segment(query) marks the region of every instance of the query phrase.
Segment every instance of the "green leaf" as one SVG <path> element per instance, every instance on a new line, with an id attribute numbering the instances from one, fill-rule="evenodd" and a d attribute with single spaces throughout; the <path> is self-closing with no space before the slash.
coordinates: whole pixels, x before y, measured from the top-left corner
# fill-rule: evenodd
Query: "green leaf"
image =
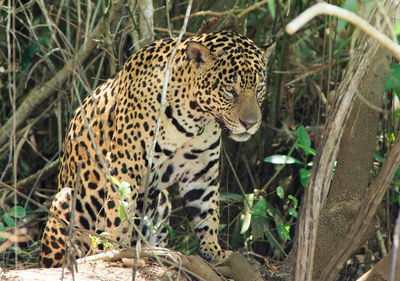
<path id="1" fill-rule="evenodd" d="M 256 204 L 254 205 L 253 210 L 253 216 L 260 216 L 264 215 L 265 211 L 266 211 L 267 205 L 266 200 L 262 197 L 260 197 L 260 198 Z"/>
<path id="2" fill-rule="evenodd" d="M 282 199 L 284 199 L 284 191 L 283 187 L 279 186 L 276 188 L 276 192 L 278 196 Z"/>
<path id="3" fill-rule="evenodd" d="M 224 201 L 228 200 L 241 201 L 243 200 L 243 195 L 234 193 L 226 192 L 221 192 L 220 195 L 220 200 Z"/>
<path id="4" fill-rule="evenodd" d="M 315 150 L 311 148 L 311 141 L 309 136 L 304 126 L 301 126 L 296 129 L 297 134 L 298 138 L 298 142 L 297 146 L 303 149 L 307 155 L 309 154 L 316 155 L 316 154 Z"/>
<path id="5" fill-rule="evenodd" d="M 343 6 L 343 8 L 352 12 L 355 12 L 357 7 L 357 0 L 346 0 Z M 337 31 L 339 31 L 343 30 L 346 26 L 348 22 L 342 19 L 339 19 L 337 27 Z"/>
<path id="6" fill-rule="evenodd" d="M 117 186 L 120 186 L 120 183 L 115 177 L 111 176 L 107 176 L 107 179 L 111 181 L 111 182 Z"/>
<path id="7" fill-rule="evenodd" d="M 279 223 L 278 222 L 277 229 L 279 234 L 284 241 L 289 241 L 291 239 L 289 233 L 287 229 L 283 224 Z"/>
<path id="8" fill-rule="evenodd" d="M 4 214 L 4 220 L 5 224 L 9 227 L 13 227 L 15 225 L 14 220 L 14 218 L 6 214 L 5 216 Z"/>
<path id="9" fill-rule="evenodd" d="M 286 155 L 272 155 L 267 157 L 263 160 L 266 162 L 274 164 L 302 164 L 302 162 L 290 156 Z"/>
<path id="10" fill-rule="evenodd" d="M 15 206 L 13 207 L 8 211 L 8 215 L 12 216 L 10 217 L 19 218 L 24 218 L 26 216 L 26 212 L 24 208 L 21 206 Z"/>
<path id="11" fill-rule="evenodd" d="M 400 35 L 400 20 L 399 20 L 396 25 L 394 30 L 394 34 L 397 36 L 398 35 Z"/>
<path id="12" fill-rule="evenodd" d="M 275 1 L 268 1 L 268 9 L 271 15 L 272 19 L 275 19 L 275 14 L 276 16 L 275 9 Z"/>
<path id="13" fill-rule="evenodd" d="M 289 211 L 289 215 L 295 218 L 299 217 L 298 216 L 298 212 L 292 207 L 290 207 L 288 213 Z"/>
<path id="14" fill-rule="evenodd" d="M 298 143 L 298 147 L 302 148 L 307 155 L 311 155 L 310 154 L 315 156 L 316 155 L 316 151 L 312 148 L 304 147 L 303 145 L 299 144 Z"/>
<path id="15" fill-rule="evenodd" d="M 400 87 L 400 64 L 394 64 L 396 65 L 391 65 L 389 71 L 387 78 L 385 89 L 387 91 L 392 89 L 396 89 Z"/>
<path id="16" fill-rule="evenodd" d="M 303 146 L 301 147 L 310 148 L 311 146 L 311 141 L 307 132 L 304 126 L 301 126 L 296 129 L 297 134 L 299 143 Z"/>
<path id="17" fill-rule="evenodd" d="M 299 171 L 300 177 L 300 181 L 303 187 L 306 188 L 311 172 L 311 170 L 308 170 L 304 168 L 301 168 Z"/>
<path id="18" fill-rule="evenodd" d="M 0 232 L 5 232 L 6 231 L 5 226 L 3 222 L 0 222 Z M 7 239 L 3 238 L 0 238 L 0 242 L 4 241 Z"/>
<path id="19" fill-rule="evenodd" d="M 122 205 L 119 205 L 118 208 L 119 216 L 122 222 L 123 221 L 126 219 L 126 215 L 124 209 Z"/>
<path id="20" fill-rule="evenodd" d="M 298 202 L 297 198 L 293 197 L 295 196 L 289 195 L 288 194 L 288 198 L 293 201 L 294 204 L 294 208 L 297 208 L 298 206 Z"/>
<path id="21" fill-rule="evenodd" d="M 172 241 L 173 241 L 174 237 L 175 237 L 175 233 L 173 229 L 167 224 L 164 224 L 164 226 L 167 230 Z"/>
<path id="22" fill-rule="evenodd" d="M 384 163 L 385 159 L 381 156 L 377 154 L 374 154 L 374 157 L 378 162 L 383 163 Z"/>
<path id="23" fill-rule="evenodd" d="M 47 48 L 49 48 L 51 40 L 51 33 L 50 29 L 46 28 L 40 33 L 40 37 L 39 35 L 38 40 L 39 41 L 40 45 L 45 46 Z"/>

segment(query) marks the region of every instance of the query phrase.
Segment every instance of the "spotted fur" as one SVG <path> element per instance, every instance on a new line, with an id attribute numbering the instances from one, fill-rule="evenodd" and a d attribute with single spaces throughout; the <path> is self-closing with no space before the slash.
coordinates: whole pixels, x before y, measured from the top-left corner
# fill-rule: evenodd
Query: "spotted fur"
<path id="1" fill-rule="evenodd" d="M 150 147 L 154 136 L 168 58 L 176 44 L 176 39 L 167 39 L 156 41 L 131 56 L 117 75 L 97 88 L 76 111 L 66 137 L 59 176 L 59 192 L 52 203 L 51 210 L 57 218 L 50 215 L 43 236 L 41 245 L 40 264 L 45 267 L 54 267 L 62 265 L 68 248 L 72 260 L 88 254 L 90 247 L 88 232 L 97 233 L 108 232 L 111 238 L 127 245 L 135 244 L 136 234 L 129 220 L 121 220 L 118 209 L 121 201 L 107 174 L 121 182 L 125 181 L 131 185 L 132 191 L 126 201 L 127 216 L 137 223 L 143 218 L 155 227 L 144 227 L 143 233 L 152 246 L 166 246 L 167 232 L 166 226 L 171 208 L 166 188 L 174 183 L 178 184 L 190 225 L 199 241 L 201 255 L 208 260 L 223 260 L 227 256 L 218 243 L 219 167 L 221 130 L 225 128 L 233 140 L 244 141 L 257 131 L 261 121 L 260 106 L 266 89 L 265 62 L 268 51 L 257 47 L 252 41 L 241 35 L 227 31 L 207 34 L 187 39 L 179 44 L 173 63 L 167 94 L 167 103 L 162 119 L 151 170 L 147 207 L 144 211 L 144 187 Z M 72 240 L 67 240 L 75 186 L 77 195 Z"/>

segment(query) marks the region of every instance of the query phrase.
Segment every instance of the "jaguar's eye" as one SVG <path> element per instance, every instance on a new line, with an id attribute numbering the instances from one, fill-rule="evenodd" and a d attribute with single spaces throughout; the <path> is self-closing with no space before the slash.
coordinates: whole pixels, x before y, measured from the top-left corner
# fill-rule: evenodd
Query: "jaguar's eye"
<path id="1" fill-rule="evenodd" d="M 229 97 L 234 98 L 236 96 L 237 96 L 235 89 L 232 85 L 224 85 L 223 88 L 224 93 L 228 95 Z"/>

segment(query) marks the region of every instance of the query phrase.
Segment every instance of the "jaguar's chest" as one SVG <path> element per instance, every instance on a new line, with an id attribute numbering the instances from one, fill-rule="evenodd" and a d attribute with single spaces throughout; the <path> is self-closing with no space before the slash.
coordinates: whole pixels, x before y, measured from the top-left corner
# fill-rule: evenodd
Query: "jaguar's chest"
<path id="1" fill-rule="evenodd" d="M 213 160 L 219 152 L 221 130 L 216 122 L 212 120 L 204 126 L 201 133 L 190 138 L 178 134 L 172 129 L 165 128 L 161 133 L 157 141 L 152 162 L 152 166 L 150 178 L 150 189 L 163 189 L 175 183 L 183 180 L 200 166 L 206 167 L 208 162 Z"/>

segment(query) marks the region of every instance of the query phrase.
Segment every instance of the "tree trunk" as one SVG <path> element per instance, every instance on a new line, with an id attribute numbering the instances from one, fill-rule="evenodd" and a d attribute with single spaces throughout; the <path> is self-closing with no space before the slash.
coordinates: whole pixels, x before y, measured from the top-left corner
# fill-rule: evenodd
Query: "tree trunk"
<path id="1" fill-rule="evenodd" d="M 140 38 L 142 42 L 139 45 L 144 46 L 148 44 L 153 41 L 154 41 L 154 12 L 152 0 L 139 0 L 138 3 L 140 11 L 139 16 L 139 21 L 140 27 L 139 25 L 140 33 Z"/>
<path id="2" fill-rule="evenodd" d="M 389 51 L 381 47 L 373 58 L 368 72 L 362 81 L 348 121 L 344 132 L 338 156 L 336 169 L 327 200 L 323 207 L 318 225 L 313 280 L 317 280 L 323 270 L 335 253 L 348 231 L 348 227 L 354 220 L 366 195 L 370 172 L 372 165 L 380 112 L 371 107 L 381 108 L 385 85 L 391 57 Z M 370 235 L 366 236 L 357 246 L 361 246 Z M 373 230 L 368 233 L 373 235 Z"/>
<path id="3" fill-rule="evenodd" d="M 370 87 L 366 84 L 363 89 L 379 91 L 378 87 L 371 88 L 376 83 L 374 74 L 366 78 L 367 74 L 374 69 L 373 59 L 376 63 L 379 46 L 377 42 L 363 34 L 360 39 L 353 58 L 349 65 L 345 76 L 338 90 L 338 100 L 332 111 L 325 130 L 327 134 L 318 150 L 303 202 L 298 224 L 297 233 L 289 262 L 295 271 L 294 280 L 317 280 L 312 277 L 314 262 L 316 265 L 315 272 L 319 271 L 323 266 L 327 266 L 327 260 L 319 260 L 324 255 L 335 255 L 339 245 L 332 242 L 333 249 L 328 250 L 332 252 L 318 252 L 315 260 L 314 253 L 317 237 L 318 225 L 327 218 L 319 216 L 329 191 L 333 168 L 345 128 L 357 93 L 363 84 L 370 80 Z M 352 120 L 353 124 L 348 126 L 348 137 L 355 133 L 354 129 L 358 122 L 366 122 L 373 114 L 369 117 L 359 117 L 365 112 L 360 112 L 361 103 L 355 110 Z M 341 228 L 348 229 L 349 224 L 345 225 L 336 221 L 338 214 L 333 212 L 332 216 L 336 215 L 333 220 L 335 223 L 327 226 L 336 229 Z M 396 1 L 392 0 L 386 0 L 386 7 L 388 11 L 395 11 Z M 382 14 L 375 10 L 371 16 L 372 20 L 380 23 Z M 361 192 L 356 192 L 350 199 L 361 202 Z M 346 195 L 340 191 L 335 194 L 342 195 L 340 199 L 335 200 L 336 205 L 341 200 L 347 200 Z M 318 236 L 322 234 L 331 231 L 327 228 L 326 230 L 322 229 Z M 353 172 L 353 184 L 359 180 Z M 367 186 L 365 181 L 362 185 L 364 193 Z M 383 69 L 378 69 L 379 73 L 385 72 Z M 380 80 L 386 81 L 381 75 Z M 377 133 L 375 128 L 372 133 Z M 346 219 L 342 222 L 349 223 Z M 369 160 L 372 156 L 366 156 Z M 375 134 L 373 137 L 373 141 L 375 141 Z M 352 191 L 360 189 L 356 188 Z"/>

